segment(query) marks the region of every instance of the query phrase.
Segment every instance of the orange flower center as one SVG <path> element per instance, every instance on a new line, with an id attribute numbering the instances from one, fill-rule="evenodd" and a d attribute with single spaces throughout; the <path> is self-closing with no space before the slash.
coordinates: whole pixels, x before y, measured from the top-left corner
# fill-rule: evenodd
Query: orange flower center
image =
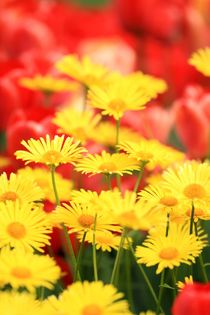
<path id="1" fill-rule="evenodd" d="M 205 189 L 199 184 L 191 184 L 185 187 L 184 192 L 185 196 L 191 199 L 197 198 L 201 198 L 205 197 L 206 193 Z"/>
<path id="2" fill-rule="evenodd" d="M 154 155 L 152 153 L 148 152 L 138 151 L 137 153 L 137 157 L 142 160 L 145 161 L 151 160 L 152 159 Z"/>
<path id="3" fill-rule="evenodd" d="M 43 160 L 44 162 L 49 164 L 51 165 L 55 165 L 59 163 L 62 157 L 61 153 L 54 150 L 50 150 L 43 155 Z"/>
<path id="4" fill-rule="evenodd" d="M 15 277 L 21 279 L 26 279 L 31 277 L 31 272 L 28 268 L 24 267 L 16 267 L 12 269 L 11 274 Z"/>
<path id="5" fill-rule="evenodd" d="M 94 216 L 87 214 L 82 214 L 78 219 L 78 223 L 79 221 L 80 225 L 86 228 L 90 228 L 91 226 L 92 225 L 93 225 L 95 220 Z"/>
<path id="6" fill-rule="evenodd" d="M 201 209 L 196 209 L 195 207 L 194 212 L 194 217 L 204 216 L 202 215 L 204 215 L 204 211 Z M 186 213 L 190 218 L 191 216 L 192 209 L 188 209 Z"/>
<path id="7" fill-rule="evenodd" d="M 170 247 L 162 249 L 160 253 L 159 252 L 159 257 L 166 260 L 171 260 L 175 259 L 178 255 L 179 254 L 178 250 L 174 247 Z"/>
<path id="8" fill-rule="evenodd" d="M 82 315 L 102 315 L 103 313 L 102 309 L 97 305 L 93 304 L 91 305 L 85 306 L 82 311 Z"/>
<path id="9" fill-rule="evenodd" d="M 103 163 L 99 166 L 99 170 L 103 171 L 104 172 L 112 172 L 116 171 L 116 165 L 114 163 L 110 162 L 105 162 L 107 163 Z"/>
<path id="10" fill-rule="evenodd" d="M 80 127 L 76 128 L 75 127 L 72 131 L 72 134 L 77 138 L 84 141 L 85 139 L 86 141 L 87 135 L 87 134 L 84 128 Z"/>
<path id="11" fill-rule="evenodd" d="M 7 191 L 9 192 L 6 192 L 0 196 L 0 201 L 4 201 L 2 202 L 9 200 L 14 201 L 18 199 L 18 197 L 16 193 L 11 191 Z"/>
<path id="12" fill-rule="evenodd" d="M 12 222 L 14 223 L 10 223 L 7 228 L 7 232 L 14 238 L 19 239 L 23 238 L 26 234 L 26 230 L 24 225 L 22 223 L 16 222 Z"/>
<path id="13" fill-rule="evenodd" d="M 171 196 L 164 196 L 166 197 L 162 197 L 160 200 L 160 203 L 166 206 L 171 207 L 177 205 L 178 203 L 177 199 Z"/>
<path id="14" fill-rule="evenodd" d="M 109 108 L 116 111 L 123 111 L 126 107 L 126 105 L 124 101 L 120 99 L 114 99 L 116 100 L 112 100 L 109 104 Z"/>

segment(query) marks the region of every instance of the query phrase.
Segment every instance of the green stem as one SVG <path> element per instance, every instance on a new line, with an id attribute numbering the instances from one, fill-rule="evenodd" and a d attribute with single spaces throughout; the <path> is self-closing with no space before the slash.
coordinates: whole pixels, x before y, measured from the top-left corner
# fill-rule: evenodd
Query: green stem
<path id="1" fill-rule="evenodd" d="M 108 190 L 112 190 L 111 181 L 111 175 L 110 174 L 106 174 L 105 176 L 107 180 L 107 184 Z"/>
<path id="2" fill-rule="evenodd" d="M 95 237 L 96 225 L 97 219 L 97 215 L 96 213 L 94 223 L 93 238 L 93 244 L 92 248 L 93 252 L 93 261 L 94 277 L 94 281 L 98 281 L 98 273 L 97 264 L 96 249 L 96 242 Z"/>
<path id="3" fill-rule="evenodd" d="M 162 313 L 164 313 L 162 308 L 159 304 L 158 298 L 154 290 L 150 281 L 143 268 L 141 264 L 138 264 L 137 260 L 136 259 L 135 253 L 131 243 L 130 242 L 129 238 L 127 236 L 127 240 L 129 247 L 129 248 L 136 263 L 146 283 L 153 298 L 157 306 L 158 306 Z"/>
<path id="4" fill-rule="evenodd" d="M 116 119 L 116 152 L 118 152 L 119 151 L 117 146 L 119 143 L 119 139 L 120 125 L 120 117 L 117 121 Z"/>
<path id="5" fill-rule="evenodd" d="M 141 163 L 141 167 L 138 173 L 138 175 L 137 180 L 135 184 L 133 192 L 134 191 L 136 193 L 137 193 L 142 177 L 143 177 L 145 165 L 147 164 L 147 161 L 142 161 Z"/>
<path id="6" fill-rule="evenodd" d="M 202 253 L 201 253 L 198 258 L 198 261 L 200 265 L 200 269 L 204 283 L 208 283 L 208 278 L 204 264 L 203 259 Z M 195 222 L 194 224 L 195 228 L 195 232 L 196 236 L 198 236 L 197 223 Z"/>
<path id="7" fill-rule="evenodd" d="M 165 236 L 168 237 L 170 225 L 170 214 L 168 211 L 167 215 L 167 219 L 166 228 L 166 232 Z"/>
<path id="8" fill-rule="evenodd" d="M 78 272 L 80 267 L 82 254 L 83 254 L 84 245 L 87 232 L 86 230 L 83 235 L 83 236 L 79 250 L 77 258 L 76 268 L 74 277 L 74 281 L 78 280 Z"/>
<path id="9" fill-rule="evenodd" d="M 130 306 L 132 311 L 134 311 L 134 304 L 132 290 L 132 277 L 131 270 L 132 272 L 130 256 L 130 251 L 126 250 L 125 253 L 125 269 L 126 275 L 127 295 L 129 303 Z"/>
<path id="10" fill-rule="evenodd" d="M 175 300 L 177 293 L 177 288 L 176 284 L 177 280 L 176 279 L 176 275 L 175 268 L 171 270 L 171 276 L 173 284 L 174 290 L 173 289 L 174 298 Z"/>
<path id="11" fill-rule="evenodd" d="M 160 308 L 161 304 L 161 302 L 163 294 L 164 286 L 163 288 L 165 275 L 165 270 L 164 268 L 161 274 L 160 286 L 158 298 L 158 301 L 156 313 L 159 314 L 161 310 Z"/>
<path id="12" fill-rule="evenodd" d="M 190 229 L 189 233 L 192 234 L 193 234 L 193 230 L 194 220 L 194 211 L 195 213 L 194 203 L 192 202 L 191 216 L 190 219 Z"/>
<path id="13" fill-rule="evenodd" d="M 76 260 L 72 245 L 68 232 L 68 231 L 65 225 L 63 223 L 62 225 L 63 229 L 65 238 L 67 245 L 70 256 L 73 269 L 73 274 L 75 274 L 76 266 Z M 55 169 L 56 169 L 55 165 L 51 165 L 50 170 L 51 168 L 51 175 L 53 188 L 56 201 L 56 205 L 59 206 L 60 204 L 60 200 L 58 195 L 57 186 L 56 188 L 55 173 Z M 78 278 L 81 279 L 80 276 L 79 271 L 78 274 Z"/>
<path id="14" fill-rule="evenodd" d="M 110 283 L 113 284 L 115 283 L 115 280 L 117 272 L 119 266 L 122 253 L 122 251 L 125 239 L 127 232 L 125 228 L 124 228 L 122 232 L 121 238 L 119 246 L 115 260 L 114 265 L 112 272 Z"/>
<path id="15" fill-rule="evenodd" d="M 82 111 L 85 112 L 86 111 L 87 103 L 87 96 L 89 88 L 86 86 L 84 86 L 84 99 Z"/>

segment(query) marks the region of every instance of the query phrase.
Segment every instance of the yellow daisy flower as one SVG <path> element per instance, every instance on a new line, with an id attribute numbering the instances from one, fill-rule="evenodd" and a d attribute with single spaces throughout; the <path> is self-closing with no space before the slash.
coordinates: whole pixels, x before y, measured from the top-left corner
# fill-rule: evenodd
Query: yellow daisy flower
<path id="1" fill-rule="evenodd" d="M 93 175 L 102 173 L 103 174 L 118 174 L 122 176 L 124 174 L 132 174 L 133 171 L 141 169 L 140 168 L 140 166 L 137 160 L 133 158 L 131 158 L 127 155 L 122 153 L 119 153 L 111 154 L 105 151 L 104 151 L 100 154 L 102 155 L 96 154 L 88 154 L 85 158 L 78 162 L 77 167 L 76 165 L 76 170 L 83 173 L 84 174 L 91 174 Z"/>
<path id="2" fill-rule="evenodd" d="M 42 191 L 35 182 L 29 178 L 26 178 L 20 175 L 17 175 L 13 173 L 10 174 L 9 178 L 8 178 L 6 173 L 3 173 L 0 177 L 0 203 L 8 201 L 8 200 L 13 201 L 19 200 L 20 203 L 29 203 L 37 201 L 39 201 L 43 199 L 44 195 Z"/>
<path id="3" fill-rule="evenodd" d="M 5 284 L 11 284 L 12 288 L 17 289 L 21 287 L 25 287 L 29 292 L 34 292 L 36 288 L 42 286 L 47 288 L 52 289 L 55 283 L 59 278 L 61 274 L 60 268 L 56 265 L 53 259 L 47 255 L 37 255 L 30 252 L 26 252 L 20 249 L 15 249 L 11 250 L 6 247 L 1 250 L 0 255 L 0 280 Z"/>
<path id="4" fill-rule="evenodd" d="M 146 161 L 148 162 L 146 166 L 149 170 L 153 170 L 154 168 L 158 166 L 162 168 L 166 168 L 167 167 L 178 160 L 178 154 L 180 155 L 180 159 L 184 160 L 184 154 L 162 144 L 156 140 L 147 140 L 143 138 L 137 143 L 137 142 L 126 141 L 119 144 L 118 147 L 119 149 L 123 150 L 133 158 L 134 158 L 140 161 Z"/>
<path id="5" fill-rule="evenodd" d="M 33 208 L 27 204 L 21 204 L 21 206 L 19 202 L 14 203 L 14 202 L 9 201 L 5 204 L 0 204 L 0 248 L 6 245 L 10 245 L 12 247 L 18 247 L 33 251 L 34 248 L 38 251 L 43 252 L 43 248 L 46 244 L 50 245 L 49 239 L 50 239 L 51 228 L 47 219 L 47 214 L 38 206 L 34 206 Z"/>
<path id="6" fill-rule="evenodd" d="M 99 250 L 111 252 L 112 249 L 116 250 L 118 249 L 120 244 L 121 238 L 119 235 L 116 235 L 108 231 L 97 231 L 95 234 L 95 241 L 96 249 Z M 93 231 L 89 231 L 85 238 L 85 241 L 91 244 L 93 244 Z M 81 241 L 82 241 L 83 235 L 83 233 L 79 233 L 77 236 L 77 238 Z M 127 248 L 127 243 L 125 240 L 123 248 Z"/>
<path id="7" fill-rule="evenodd" d="M 143 201 L 147 203 L 147 207 L 154 210 L 166 213 L 170 213 L 173 209 L 177 209 L 180 205 L 180 201 L 177 197 L 177 195 L 173 190 L 173 192 L 168 189 L 164 189 L 160 181 L 160 184 L 152 185 L 150 185 L 146 187 L 138 194 L 140 197 L 141 201 Z"/>
<path id="8" fill-rule="evenodd" d="M 181 198 L 182 200 L 189 201 L 193 201 L 193 202 L 197 200 L 204 201 L 208 202 L 210 206 L 210 168 L 209 164 L 205 162 L 201 163 L 196 161 L 188 161 L 174 168 L 170 168 L 163 173 L 164 186 L 170 190 L 171 190 L 173 194 L 177 195 L 177 198 Z"/>
<path id="9" fill-rule="evenodd" d="M 89 204 L 78 204 L 71 201 L 70 205 L 65 203 L 61 206 L 57 207 L 54 213 L 54 218 L 57 223 L 64 223 L 69 229 L 70 227 L 69 233 L 94 231 L 95 218 L 97 213 L 96 226 L 96 231 L 119 231 L 121 230 L 119 226 L 116 226 L 116 222 L 112 216 L 110 215 L 110 211 L 97 211 Z"/>
<path id="10" fill-rule="evenodd" d="M 206 202 L 202 200 L 195 200 L 193 201 L 194 209 L 194 222 L 198 222 L 199 219 L 204 220 L 210 220 L 210 207 L 209 202 Z M 188 221 L 191 217 L 192 207 L 192 202 L 188 201 L 188 202 L 183 203 L 182 207 L 182 211 L 185 216 L 185 220 L 187 217 Z"/>
<path id="11" fill-rule="evenodd" d="M 180 292 L 185 286 L 185 285 L 189 284 L 193 284 L 193 277 L 190 275 L 189 277 L 185 277 L 184 280 L 184 282 L 180 281 L 177 282 L 177 286 Z"/>
<path id="12" fill-rule="evenodd" d="M 120 78 L 113 83 L 105 87 L 101 88 L 97 86 L 92 86 L 88 92 L 88 104 L 91 106 L 102 110 L 102 115 L 106 115 L 113 116 L 117 120 L 123 116 L 126 111 L 133 110 L 140 110 L 144 109 L 146 105 L 151 99 L 151 98 L 144 90 L 140 89 L 138 85 L 133 83 L 132 81 L 126 78 Z"/>
<path id="13" fill-rule="evenodd" d="M 134 72 L 127 77 L 135 84 L 137 81 L 140 88 L 146 91 L 148 95 L 151 95 L 151 97 L 156 97 L 158 93 L 159 94 L 164 93 L 167 89 L 167 83 L 162 79 L 157 78 L 151 75 L 148 75 L 143 73 L 139 71 L 135 72 Z"/>
<path id="14" fill-rule="evenodd" d="M 43 199 L 48 200 L 53 203 L 55 203 L 56 202 L 52 183 L 51 172 L 47 169 L 39 167 L 34 168 L 26 167 L 25 168 L 19 169 L 18 172 L 23 178 L 29 178 L 33 180 L 41 189 L 44 194 L 44 195 Z M 57 186 L 57 190 L 59 198 L 59 200 L 64 201 L 69 200 L 71 197 L 71 190 L 73 186 L 73 185 L 72 181 L 65 179 L 61 174 L 57 173 L 55 173 L 55 181 Z"/>
<path id="15" fill-rule="evenodd" d="M 22 86 L 32 90 L 38 90 L 44 93 L 49 94 L 56 92 L 63 92 L 74 91 L 78 89 L 78 85 L 74 82 L 70 82 L 70 81 L 66 79 L 56 78 L 50 75 L 44 75 L 38 74 L 33 77 L 25 77 L 21 78 L 19 82 Z"/>
<path id="16" fill-rule="evenodd" d="M 47 165 L 52 166 L 52 165 L 57 166 L 60 164 L 64 164 L 69 163 L 73 164 L 77 161 L 82 157 L 82 153 L 86 152 L 85 148 L 81 147 L 79 142 L 74 143 L 73 138 L 67 137 L 65 140 L 64 135 L 60 136 L 56 136 L 51 140 L 48 134 L 45 139 L 41 137 L 38 141 L 32 138 L 27 142 L 23 140 L 21 143 L 28 151 L 19 150 L 15 152 L 16 158 L 27 162 L 25 164 L 33 162 L 38 163 L 42 163 Z"/>
<path id="17" fill-rule="evenodd" d="M 142 263 L 149 267 L 150 266 L 158 265 L 156 272 L 157 274 L 161 273 L 163 269 L 167 268 L 172 269 L 176 267 L 180 266 L 181 262 L 189 265 L 195 262 L 195 258 L 199 256 L 206 244 L 205 240 L 200 238 L 193 234 L 189 234 L 189 226 L 187 225 L 184 226 L 170 223 L 169 235 L 166 238 L 165 233 L 165 228 L 158 228 L 152 233 L 147 237 L 142 246 L 136 246 L 136 256 L 138 260 L 138 263 Z"/>
<path id="18" fill-rule="evenodd" d="M 210 66 L 209 62 L 210 58 L 210 47 L 208 47 L 200 49 L 196 52 L 194 52 L 189 60 L 189 64 L 193 65 L 197 70 L 206 76 L 210 76 Z"/>
<path id="19" fill-rule="evenodd" d="M 69 76 L 79 82 L 83 84 L 84 86 L 89 87 L 92 85 L 99 85 L 103 84 L 106 79 L 106 77 L 108 74 L 108 69 L 101 65 L 96 64 L 92 62 L 88 56 L 83 57 L 80 61 L 77 55 L 69 55 L 65 56 L 61 59 L 62 60 L 57 61 L 56 66 L 57 70 Z"/>
<path id="20" fill-rule="evenodd" d="M 92 138 L 92 133 L 93 135 L 96 131 L 95 129 L 97 124 L 99 123 L 101 117 L 99 114 L 95 116 L 93 111 L 79 111 L 71 107 L 66 107 L 68 108 L 65 108 L 61 111 L 56 113 L 54 120 L 53 118 L 53 123 L 57 126 L 59 127 L 58 132 L 60 133 L 64 133 L 70 136 L 72 136 L 83 143 Z"/>
<path id="21" fill-rule="evenodd" d="M 26 314 L 35 315 L 40 315 L 42 314 L 40 301 L 36 300 L 34 295 L 24 292 L 20 293 L 16 292 L 0 292 L 0 314 L 3 315 L 20 315 L 21 313 L 22 312 Z"/>
<path id="22" fill-rule="evenodd" d="M 95 131 L 92 135 L 91 137 L 95 142 L 108 146 L 115 146 L 116 142 L 116 125 L 108 121 L 102 121 L 96 126 Z M 140 136 L 137 132 L 133 131 L 129 128 L 122 126 L 120 127 L 119 140 L 121 142 L 130 140 L 134 142 L 138 142 L 142 141 Z"/>
<path id="23" fill-rule="evenodd" d="M 54 297 L 49 297 L 48 302 L 50 308 L 50 305 L 53 311 L 54 309 L 54 313 L 59 312 L 56 314 L 64 314 L 85 315 L 97 315 L 101 314 L 106 315 L 133 315 L 129 310 L 129 306 L 127 302 L 123 298 L 123 294 L 118 292 L 116 288 L 110 284 L 104 284 L 100 281 L 92 282 L 83 281 L 85 282 L 77 282 L 73 284 L 58 297 L 58 300 Z"/>

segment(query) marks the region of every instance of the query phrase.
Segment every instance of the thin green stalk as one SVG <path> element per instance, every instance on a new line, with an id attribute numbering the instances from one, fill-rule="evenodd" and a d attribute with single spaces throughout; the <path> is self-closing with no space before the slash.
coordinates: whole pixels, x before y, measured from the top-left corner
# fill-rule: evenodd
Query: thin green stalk
<path id="1" fill-rule="evenodd" d="M 198 258 L 199 266 L 200 264 L 200 269 L 204 283 L 208 283 L 208 278 L 204 264 L 203 259 L 202 253 L 201 253 Z M 198 236 L 197 223 L 195 222 L 194 224 L 195 228 L 195 232 L 196 236 Z"/>
<path id="2" fill-rule="evenodd" d="M 141 167 L 138 173 L 138 175 L 137 180 L 135 184 L 133 192 L 134 191 L 136 193 L 137 193 L 142 177 L 143 177 L 145 165 L 147 164 L 147 161 L 142 161 L 141 163 Z"/>
<path id="3" fill-rule="evenodd" d="M 166 232 L 165 236 L 168 237 L 170 225 L 170 214 L 168 211 L 167 216 L 167 221 L 166 225 L 167 223 L 166 228 Z"/>
<path id="4" fill-rule="evenodd" d="M 108 190 L 112 190 L 111 181 L 111 175 L 110 174 L 106 174 L 105 176 L 107 180 L 107 184 Z"/>
<path id="5" fill-rule="evenodd" d="M 120 117 L 117 121 L 116 119 L 116 148 L 115 146 L 116 150 L 115 148 L 116 153 L 120 151 L 119 150 L 118 147 L 117 147 L 119 143 L 119 139 L 120 125 Z M 116 175 L 117 185 L 120 191 L 122 190 L 121 187 L 121 178 L 119 174 Z"/>
<path id="6" fill-rule="evenodd" d="M 85 112 L 86 111 L 87 103 L 87 99 L 88 89 L 90 89 L 86 86 L 84 86 L 84 98 L 82 111 Z"/>
<path id="7" fill-rule="evenodd" d="M 123 247 L 127 232 L 125 228 L 124 228 L 122 232 L 121 238 L 119 246 L 115 260 L 114 265 L 112 272 L 110 283 L 113 284 L 115 283 L 115 280 L 118 268 L 120 264 L 121 254 L 122 256 L 122 251 Z"/>
<path id="8" fill-rule="evenodd" d="M 141 264 L 138 264 L 137 260 L 136 259 L 135 253 L 131 243 L 130 242 L 129 237 L 127 237 L 127 241 L 129 246 L 129 248 L 136 263 L 146 283 L 153 298 L 157 306 L 158 306 L 162 313 L 164 313 L 162 308 L 160 304 L 159 306 L 159 301 L 157 296 L 148 277 L 145 272 Z"/>
<path id="9" fill-rule="evenodd" d="M 174 298 L 175 300 L 177 293 L 177 287 L 176 283 L 177 283 L 176 277 L 176 273 L 174 269 L 172 269 L 171 272 L 171 276 L 173 284 L 174 290 L 173 289 Z"/>
<path id="10" fill-rule="evenodd" d="M 86 230 L 83 235 L 83 236 L 79 250 L 77 258 L 76 268 L 74 277 L 74 281 L 76 281 L 78 278 L 78 272 L 80 268 L 82 254 L 83 254 L 84 245 L 87 232 Z"/>
<path id="11" fill-rule="evenodd" d="M 195 213 L 194 203 L 192 202 L 191 216 L 190 219 L 190 229 L 189 233 L 192 234 L 193 234 L 193 230 L 194 220 L 194 211 Z"/>
<path id="12" fill-rule="evenodd" d="M 97 215 L 96 213 L 94 223 L 93 238 L 93 244 L 92 248 L 93 258 L 93 262 L 94 276 L 94 280 L 97 281 L 98 281 L 98 274 L 97 263 L 96 248 L 96 242 L 95 237 L 96 225 L 97 219 Z"/>
<path id="13" fill-rule="evenodd" d="M 130 306 L 132 311 L 134 311 L 134 304 L 132 290 L 132 277 L 131 270 L 132 272 L 131 266 L 130 251 L 126 250 L 125 253 L 125 265 L 126 279 L 126 283 L 127 295 L 129 303 Z"/>
<path id="14" fill-rule="evenodd" d="M 164 268 L 161 274 L 160 286 L 158 298 L 158 302 L 156 311 L 157 315 L 161 313 L 159 312 L 162 312 L 160 306 L 161 308 L 161 303 L 163 294 L 164 286 L 163 288 L 165 275 L 165 270 Z"/>
<path id="15" fill-rule="evenodd" d="M 68 232 L 68 231 L 65 225 L 63 223 L 62 225 L 63 229 L 65 238 L 67 245 L 70 256 L 73 269 L 73 274 L 75 274 L 76 266 L 76 260 L 72 245 Z M 51 168 L 51 175 L 53 188 L 56 201 L 56 205 L 59 206 L 60 204 L 60 200 L 58 195 L 57 186 L 56 188 L 55 173 L 55 169 L 56 169 L 55 165 L 51 165 L 50 170 Z M 78 278 L 81 279 L 79 272 L 78 273 Z"/>

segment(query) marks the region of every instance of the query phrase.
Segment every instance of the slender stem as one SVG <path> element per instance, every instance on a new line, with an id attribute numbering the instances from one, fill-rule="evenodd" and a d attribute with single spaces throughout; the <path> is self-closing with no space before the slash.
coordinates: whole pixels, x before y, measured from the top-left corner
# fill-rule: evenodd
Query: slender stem
<path id="1" fill-rule="evenodd" d="M 125 239 L 127 232 L 125 228 L 124 228 L 122 232 L 121 238 L 119 246 L 115 260 L 114 265 L 112 272 L 110 283 L 113 284 L 114 284 L 118 268 L 118 266 L 119 266 L 122 253 L 122 251 Z"/>
<path id="2" fill-rule="evenodd" d="M 174 288 L 173 292 L 174 296 L 174 300 L 176 298 L 177 292 L 177 288 L 176 284 L 177 280 L 176 279 L 176 275 L 175 268 L 171 270 L 171 276 Z"/>
<path id="3" fill-rule="evenodd" d="M 98 281 L 98 273 L 97 264 L 96 249 L 96 241 L 95 237 L 96 227 L 97 218 L 97 214 L 96 213 L 94 223 L 93 238 L 93 244 L 92 248 L 93 254 L 93 262 L 94 276 L 94 280 L 97 281 Z"/>
<path id="4" fill-rule="evenodd" d="M 141 163 L 141 167 L 138 173 L 138 175 L 137 180 L 135 184 L 133 192 L 134 191 L 136 193 L 137 193 L 142 177 L 143 177 L 145 165 L 147 164 L 147 161 L 142 161 Z"/>
<path id="5" fill-rule="evenodd" d="M 198 258 L 198 261 L 200 265 L 200 269 L 204 283 L 208 283 L 208 278 L 204 264 L 203 259 L 202 253 L 201 253 Z M 196 236 L 198 236 L 197 223 L 196 221 L 194 224 L 195 228 L 195 232 Z"/>
<path id="6" fill-rule="evenodd" d="M 110 174 L 106 174 L 105 176 L 107 180 L 107 184 L 108 190 L 112 190 L 111 181 L 111 175 Z"/>
<path id="7" fill-rule="evenodd" d="M 132 290 L 132 275 L 131 270 L 132 272 L 131 265 L 130 252 L 131 251 L 127 250 L 125 252 L 125 263 L 126 281 L 127 295 L 129 303 L 130 306 L 132 311 L 134 311 L 134 304 Z"/>
<path id="8" fill-rule="evenodd" d="M 116 152 L 118 152 L 119 151 L 117 146 L 119 143 L 119 139 L 120 125 L 120 117 L 117 121 L 116 119 Z"/>
<path id="9" fill-rule="evenodd" d="M 79 250 L 77 258 L 76 271 L 75 269 L 74 281 L 76 281 L 78 277 L 78 272 L 80 267 L 82 254 L 83 254 L 84 245 L 87 232 L 86 230 L 83 235 L 83 236 Z"/>
<path id="10" fill-rule="evenodd" d="M 158 298 L 154 290 L 150 281 L 143 268 L 141 264 L 138 264 L 137 260 L 136 259 L 135 253 L 131 243 L 130 242 L 129 238 L 127 236 L 127 240 L 129 247 L 129 248 L 136 263 L 146 283 L 153 298 L 157 306 L 158 306 L 162 313 L 164 313 L 162 308 L 159 304 Z"/>
<path id="11" fill-rule="evenodd" d="M 90 89 L 86 86 L 84 86 L 84 98 L 82 111 L 85 112 L 86 111 L 87 103 L 87 99 L 88 89 Z"/>
<path id="12" fill-rule="evenodd" d="M 193 230 L 194 220 L 194 214 L 195 208 L 194 207 L 194 203 L 192 202 L 191 216 L 190 219 L 190 229 L 189 233 L 192 234 L 193 234 Z"/>
<path id="13" fill-rule="evenodd" d="M 161 274 L 160 286 L 158 298 L 158 301 L 156 313 L 159 314 L 161 310 L 160 311 L 161 302 L 163 294 L 163 292 L 164 286 L 163 288 L 165 275 L 165 270 L 164 268 Z"/>
<path id="14" fill-rule="evenodd" d="M 70 256 L 73 269 L 73 274 L 75 274 L 76 266 L 76 260 L 72 245 L 68 232 L 68 231 L 65 225 L 63 223 L 62 225 L 66 242 Z M 51 165 L 50 170 L 51 168 L 51 175 L 53 188 L 56 201 L 56 205 L 59 206 L 60 204 L 60 200 L 58 195 L 57 186 L 56 188 L 55 173 L 55 169 L 56 169 L 55 165 Z M 80 276 L 79 271 L 78 274 L 78 278 L 81 279 Z"/>
<path id="15" fill-rule="evenodd" d="M 170 214 L 168 211 L 167 216 L 167 221 L 166 225 L 167 223 L 166 228 L 166 232 L 165 236 L 168 237 L 170 225 Z"/>

